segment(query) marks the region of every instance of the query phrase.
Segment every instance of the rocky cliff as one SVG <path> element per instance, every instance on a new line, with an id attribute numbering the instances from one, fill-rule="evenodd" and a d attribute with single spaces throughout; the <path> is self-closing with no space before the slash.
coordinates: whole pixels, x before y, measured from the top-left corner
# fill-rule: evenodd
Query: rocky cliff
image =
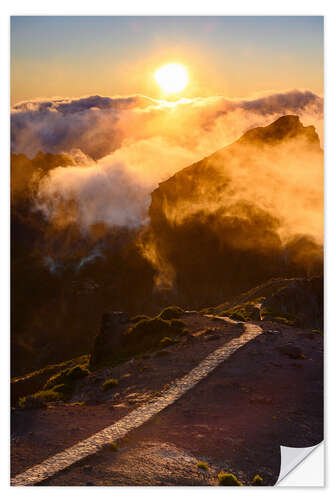
<path id="1" fill-rule="evenodd" d="M 318 136 L 313 126 L 304 127 L 297 116 L 283 116 L 268 126 L 249 130 L 239 140 L 196 163 L 180 171 L 164 182 L 153 192 L 149 214 L 151 223 L 145 242 L 147 254 L 151 256 L 160 273 L 160 282 L 172 284 L 181 297 L 189 297 L 192 302 L 209 304 L 219 296 L 221 300 L 272 277 L 311 275 L 321 273 L 322 256 L 321 241 L 322 207 L 322 165 L 323 157 Z"/>

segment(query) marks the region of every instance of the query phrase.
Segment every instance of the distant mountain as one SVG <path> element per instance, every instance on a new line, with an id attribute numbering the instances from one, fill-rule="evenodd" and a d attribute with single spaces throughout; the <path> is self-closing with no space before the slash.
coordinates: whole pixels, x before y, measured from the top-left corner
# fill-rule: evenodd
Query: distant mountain
<path id="1" fill-rule="evenodd" d="M 243 167 L 245 163 L 250 163 L 251 155 L 257 156 L 259 152 L 265 154 L 267 160 L 271 160 L 269 154 L 278 150 L 283 145 L 292 145 L 296 141 L 300 141 L 311 150 L 322 155 L 319 138 L 313 126 L 304 127 L 298 116 L 288 115 L 280 118 L 268 126 L 255 128 L 248 131 L 238 140 L 207 157 L 178 172 L 167 180 L 159 184 L 158 188 L 152 192 L 152 201 L 150 209 L 150 216 L 153 224 L 158 221 L 158 217 L 170 216 L 178 203 L 195 202 L 200 206 L 203 194 L 209 195 L 209 201 L 219 200 L 219 195 L 229 184 L 230 180 L 225 170 L 229 162 L 236 163 L 238 167 Z M 208 184 L 208 190 L 206 194 L 202 188 Z M 297 156 L 297 152 L 293 151 L 294 155 Z"/>
<path id="2" fill-rule="evenodd" d="M 249 130 L 239 140 L 192 165 L 178 172 L 159 186 L 153 193 L 149 212 L 151 223 L 146 239 L 147 254 L 153 255 L 160 270 L 160 282 L 166 284 L 171 282 L 179 297 L 196 305 L 208 304 L 241 292 L 272 277 L 303 276 L 321 273 L 322 249 L 320 244 L 300 226 L 294 223 L 287 240 L 281 238 L 281 231 L 288 222 L 293 221 L 297 212 L 302 223 L 307 223 L 309 200 L 297 181 L 310 173 L 314 177 L 321 172 L 323 157 L 318 136 L 313 126 L 304 127 L 297 116 L 288 115 L 280 118 L 268 126 Z M 321 195 L 314 203 L 317 218 L 321 220 Z M 303 184 L 312 189 L 310 178 Z"/>

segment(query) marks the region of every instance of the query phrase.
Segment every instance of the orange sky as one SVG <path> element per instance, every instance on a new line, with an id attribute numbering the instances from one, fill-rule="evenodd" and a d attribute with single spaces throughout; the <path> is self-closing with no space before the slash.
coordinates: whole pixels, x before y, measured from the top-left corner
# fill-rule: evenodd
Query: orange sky
<path id="1" fill-rule="evenodd" d="M 47 17 L 13 17 L 11 29 L 11 104 L 22 100 L 55 96 L 110 95 L 139 93 L 156 98 L 164 97 L 153 76 L 157 67 L 172 61 L 180 62 L 187 67 L 191 82 L 181 95 L 186 97 L 220 95 L 231 97 L 253 96 L 258 92 L 291 88 L 307 88 L 318 94 L 323 94 L 323 17 L 103 17 Z"/>

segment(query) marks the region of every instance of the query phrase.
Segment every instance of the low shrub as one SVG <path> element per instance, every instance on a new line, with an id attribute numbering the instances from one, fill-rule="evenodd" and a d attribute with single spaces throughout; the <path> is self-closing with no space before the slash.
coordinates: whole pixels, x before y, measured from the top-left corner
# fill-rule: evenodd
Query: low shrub
<path id="1" fill-rule="evenodd" d="M 116 386 L 119 382 L 118 379 L 117 379 L 111 378 L 113 379 L 109 379 L 105 380 L 102 386 L 102 390 L 103 392 L 107 391 L 112 388 Z"/>
<path id="2" fill-rule="evenodd" d="M 255 475 L 253 479 L 251 484 L 253 485 L 251 486 L 262 486 L 263 484 L 263 480 L 261 476 L 257 474 L 258 475 Z"/>
<path id="3" fill-rule="evenodd" d="M 113 442 L 110 445 L 109 450 L 112 452 L 117 452 L 119 448 L 118 447 L 117 443 Z"/>
<path id="4" fill-rule="evenodd" d="M 139 353 L 143 352 L 156 345 L 157 345 L 162 338 L 167 336 L 170 332 L 170 323 L 158 317 L 153 319 L 145 320 L 140 320 L 134 327 L 129 330 L 127 338 L 127 344 L 129 348 L 135 352 Z"/>
<path id="5" fill-rule="evenodd" d="M 180 340 L 176 338 L 164 337 L 165 338 L 161 339 L 160 344 L 164 347 L 166 347 L 180 342 Z"/>
<path id="6" fill-rule="evenodd" d="M 286 312 L 283 312 L 266 307 L 267 308 L 262 308 L 260 311 L 261 319 L 264 320 L 269 320 L 285 324 L 291 326 L 293 326 L 297 324 L 297 318 L 296 318 L 292 315 Z"/>
<path id="7" fill-rule="evenodd" d="M 162 343 L 169 345 L 178 341 L 174 338 L 183 334 L 186 325 L 183 321 L 176 319 L 165 320 L 158 316 L 151 319 L 144 319 L 137 322 L 127 333 L 125 341 L 125 345 L 128 353 L 133 355 L 139 353 L 142 355 L 143 353 L 158 347 L 163 339 L 165 339 Z"/>
<path id="8" fill-rule="evenodd" d="M 196 464 L 197 468 L 204 470 L 206 470 L 207 471 L 209 467 L 207 463 L 205 462 L 199 462 Z"/>
<path id="9" fill-rule="evenodd" d="M 67 384 L 72 383 L 78 379 L 86 377 L 91 372 L 87 369 L 85 365 L 77 365 L 70 368 L 65 369 L 49 378 L 42 389 L 49 389 L 57 385 L 62 384 Z"/>
<path id="10" fill-rule="evenodd" d="M 63 399 L 63 395 L 59 392 L 54 389 L 50 390 L 43 390 L 38 392 L 31 395 L 25 396 L 19 399 L 19 408 L 30 409 L 44 408 L 48 402 L 57 401 Z"/>
<path id="11" fill-rule="evenodd" d="M 238 480 L 234 474 L 228 473 L 221 473 L 219 474 L 218 475 L 218 480 L 219 486 L 242 486 L 242 483 Z"/>
<path id="12" fill-rule="evenodd" d="M 85 377 L 90 373 L 86 366 L 87 365 L 77 365 L 70 368 L 65 369 L 49 378 L 49 379 L 45 384 L 42 391 L 47 391 L 51 390 L 55 393 L 60 395 L 60 397 L 56 399 L 66 400 L 70 399 L 73 392 L 76 381 Z"/>
<path id="13" fill-rule="evenodd" d="M 175 341 L 176 340 L 169 337 L 164 337 L 164 338 L 160 340 L 160 345 L 161 343 L 164 347 L 174 344 Z"/>
<path id="14" fill-rule="evenodd" d="M 181 334 L 183 333 L 185 328 L 186 328 L 186 324 L 182 320 L 176 319 L 171 319 L 170 322 L 170 324 L 174 334 Z"/>
<path id="15" fill-rule="evenodd" d="M 152 319 L 149 316 L 145 315 L 137 315 L 135 316 L 131 318 L 130 317 L 130 322 L 135 323 L 137 323 L 142 320 L 147 320 Z"/>
<path id="16" fill-rule="evenodd" d="M 244 321 L 242 322 L 251 321 L 255 321 L 260 320 L 260 314 L 259 309 L 252 304 L 248 303 L 243 305 L 235 306 L 220 312 L 220 316 L 225 316 L 236 321 Z"/>
<path id="17" fill-rule="evenodd" d="M 203 314 L 215 315 L 216 313 L 216 308 L 214 307 L 207 307 L 209 308 L 202 309 L 200 312 Z"/>
<path id="18" fill-rule="evenodd" d="M 169 320 L 178 318 L 184 313 L 183 309 L 178 306 L 168 306 L 161 311 L 158 317 L 164 320 Z"/>

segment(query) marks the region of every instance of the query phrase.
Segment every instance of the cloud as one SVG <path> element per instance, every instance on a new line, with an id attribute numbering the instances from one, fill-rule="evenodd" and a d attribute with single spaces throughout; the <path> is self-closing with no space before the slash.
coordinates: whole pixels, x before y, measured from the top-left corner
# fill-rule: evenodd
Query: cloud
<path id="1" fill-rule="evenodd" d="M 69 152 L 73 149 L 79 149 L 85 154 L 96 160 L 105 156 L 120 148 L 124 143 L 161 136 L 179 145 L 193 148 L 206 154 L 236 139 L 250 127 L 267 124 L 282 114 L 299 114 L 304 123 L 311 119 L 311 124 L 320 125 L 322 121 L 323 107 L 323 99 L 308 90 L 292 90 L 284 92 L 273 93 L 252 99 L 229 99 L 219 96 L 204 98 L 182 99 L 176 102 L 158 101 L 141 95 L 108 97 L 94 96 L 79 98 L 60 98 L 26 101 L 16 104 L 11 111 L 11 150 L 15 153 L 23 153 L 30 157 L 34 157 L 38 151 L 53 153 Z M 203 141 L 203 132 L 207 137 Z M 210 146 L 210 151 L 205 150 Z"/>
<path id="2" fill-rule="evenodd" d="M 109 98 L 111 97 L 91 96 L 78 99 L 68 99 L 56 98 L 49 100 L 36 100 L 19 103 L 12 108 L 11 115 L 11 148 L 13 153 L 23 153 L 30 157 L 35 156 L 38 151 L 53 153 L 67 152 L 73 149 L 79 149 L 87 155 L 93 158 L 99 158 L 104 156 L 119 147 L 124 137 L 117 125 L 121 115 L 130 109 L 139 109 L 150 104 L 150 99 L 138 96 Z"/>
<path id="3" fill-rule="evenodd" d="M 186 297 L 192 295 L 193 301 L 202 293 L 210 304 L 221 288 L 226 295 L 239 293 L 246 282 L 246 289 L 273 276 L 315 274 L 322 271 L 323 215 L 323 153 L 313 127 L 303 127 L 297 117 L 289 115 L 278 120 L 264 129 L 253 130 L 228 147 L 179 172 L 153 192 L 150 210 L 150 226 L 142 238 L 143 253 L 159 272 L 155 277 L 156 285 L 162 288 L 174 286 Z"/>
<path id="4" fill-rule="evenodd" d="M 320 136 L 322 132 L 323 99 L 308 90 L 292 90 L 258 96 L 252 99 L 229 99 L 219 96 L 180 100 L 175 102 L 159 101 L 141 95 L 108 97 L 94 96 L 74 99 L 58 98 L 22 102 L 13 107 L 11 116 L 12 134 L 12 152 L 33 156 L 39 151 L 55 153 L 68 153 L 75 157 L 75 167 L 59 167 L 50 171 L 40 184 L 36 203 L 47 217 L 62 224 L 78 222 L 84 231 L 96 223 L 102 222 L 110 226 L 137 227 L 147 223 L 150 194 L 161 182 L 177 171 L 197 161 L 236 140 L 246 131 L 254 127 L 267 125 L 283 114 L 298 114 L 305 125 L 315 125 Z"/>
<path id="5" fill-rule="evenodd" d="M 95 224 L 101 222 L 109 226 L 130 227 L 139 227 L 148 222 L 148 213 L 151 192 L 160 182 L 194 160 L 194 155 L 187 150 L 176 145 L 172 146 L 160 136 L 146 140 L 141 140 L 120 149 L 96 162 L 85 159 L 84 165 L 70 167 L 66 166 L 53 169 L 40 181 L 36 202 L 39 209 L 43 211 L 47 218 L 56 223 L 64 226 L 75 222 L 85 231 Z"/>

